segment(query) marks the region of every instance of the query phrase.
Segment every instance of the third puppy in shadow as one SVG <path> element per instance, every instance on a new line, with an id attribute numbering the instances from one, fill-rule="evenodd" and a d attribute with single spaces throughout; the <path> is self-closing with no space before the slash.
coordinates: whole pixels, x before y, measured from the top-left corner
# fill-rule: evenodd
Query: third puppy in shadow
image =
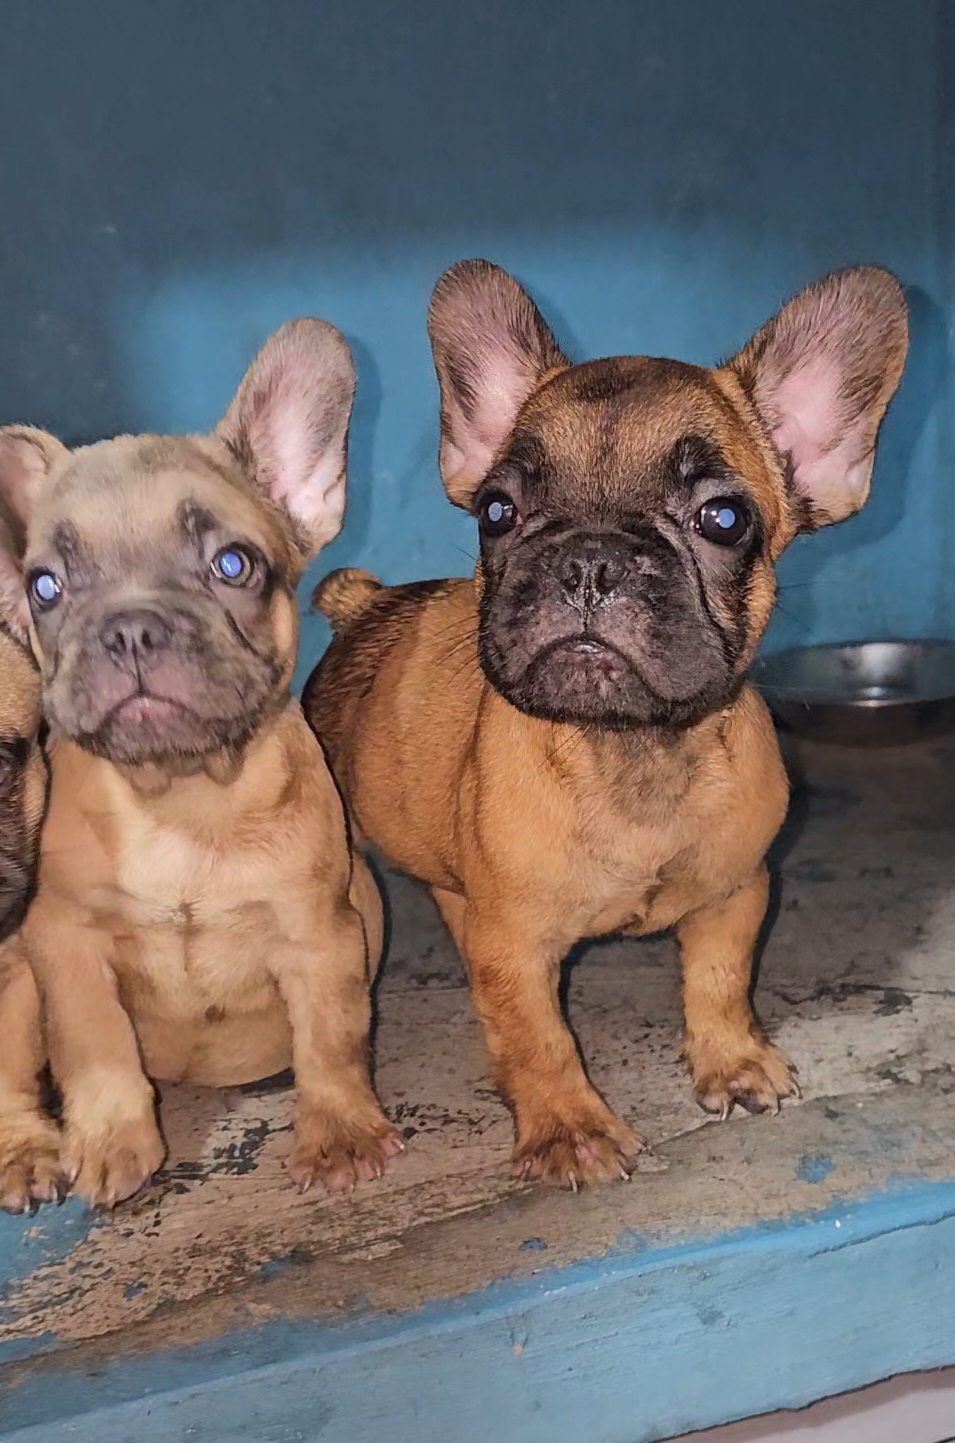
<path id="1" fill-rule="evenodd" d="M 592 1088 L 560 1012 L 558 989 L 560 959 L 582 937 L 676 929 L 682 956 L 686 1054 L 697 1098 L 709 1112 L 776 1110 L 795 1089 L 789 1063 L 758 1026 L 749 1002 L 753 948 L 768 905 L 765 856 L 786 812 L 787 782 L 767 709 L 745 678 L 774 603 L 776 558 L 795 535 L 847 517 L 867 499 L 878 427 L 902 372 L 907 348 L 906 306 L 899 283 L 879 268 L 854 268 L 814 284 L 783 308 L 733 359 L 713 371 L 671 360 L 625 357 L 571 365 L 527 294 L 500 268 L 476 260 L 455 266 L 439 282 L 430 308 L 430 332 L 441 392 L 441 470 L 447 494 L 477 519 L 481 550 L 475 578 L 387 588 L 363 573 L 335 573 L 315 595 L 338 634 L 303 698 L 361 833 L 430 887 L 465 960 L 501 1088 L 515 1112 L 517 1171 L 568 1185 L 629 1172 L 642 1141 Z"/>

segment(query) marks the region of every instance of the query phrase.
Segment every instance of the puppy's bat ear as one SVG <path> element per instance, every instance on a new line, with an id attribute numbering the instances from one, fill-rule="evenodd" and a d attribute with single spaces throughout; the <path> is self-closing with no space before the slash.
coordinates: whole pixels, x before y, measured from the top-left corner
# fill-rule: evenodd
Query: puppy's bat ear
<path id="1" fill-rule="evenodd" d="M 292 521 L 302 552 L 310 556 L 335 537 L 341 528 L 345 505 L 347 437 L 356 381 L 349 345 L 335 327 L 321 320 L 299 319 L 286 324 L 267 341 L 247 372 L 216 432 L 245 472 Z"/>
<path id="2" fill-rule="evenodd" d="M 900 283 L 883 268 L 861 267 L 838 272 L 808 287 L 770 320 L 729 364 L 759 414 L 778 453 L 787 465 L 805 530 L 840 520 L 859 510 L 868 497 L 879 425 L 901 378 L 908 347 L 907 305 Z"/>
<path id="3" fill-rule="evenodd" d="M 430 305 L 428 327 L 441 394 L 440 470 L 447 494 L 455 504 L 466 507 L 510 435 L 522 405 L 545 378 L 569 364 L 531 298 L 510 275 L 485 260 L 467 260 L 452 266 L 437 282 Z"/>
<path id="4" fill-rule="evenodd" d="M 68 448 L 52 435 L 42 430 L 24 426 L 0 427 L 0 616 L 20 639 L 26 639 L 30 622 L 29 608 L 22 576 L 22 560 L 25 550 L 27 529 L 37 496 L 50 475 L 61 466 L 70 454 Z"/>

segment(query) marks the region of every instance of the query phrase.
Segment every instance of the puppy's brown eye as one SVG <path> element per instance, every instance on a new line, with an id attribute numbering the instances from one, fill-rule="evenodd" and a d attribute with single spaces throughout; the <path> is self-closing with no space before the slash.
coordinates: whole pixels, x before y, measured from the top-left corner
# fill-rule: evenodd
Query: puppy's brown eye
<path id="1" fill-rule="evenodd" d="M 695 526 L 701 536 L 713 543 L 723 546 L 736 546 L 743 540 L 749 531 L 751 522 L 748 510 L 738 499 L 716 498 L 702 505 L 696 517 Z"/>
<path id="2" fill-rule="evenodd" d="M 211 569 L 216 579 L 230 586 L 240 587 L 248 584 L 255 572 L 255 562 L 245 549 L 235 544 L 221 549 L 212 560 Z"/>
<path id="3" fill-rule="evenodd" d="M 488 492 L 481 500 L 478 512 L 479 525 L 486 536 L 495 537 L 502 535 L 514 528 L 518 519 L 517 509 L 509 497 L 500 492 Z"/>

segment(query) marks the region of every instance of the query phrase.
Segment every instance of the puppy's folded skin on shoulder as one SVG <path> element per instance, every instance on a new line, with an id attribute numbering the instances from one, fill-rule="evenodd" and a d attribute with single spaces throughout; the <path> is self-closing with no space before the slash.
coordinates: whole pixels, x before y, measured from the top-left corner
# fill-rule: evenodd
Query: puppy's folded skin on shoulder
<path id="1" fill-rule="evenodd" d="M 341 527 L 354 370 L 345 340 L 326 322 L 299 319 L 273 335 L 253 364 L 214 434 L 200 437 L 124 436 L 71 451 L 50 435 L 24 426 L 0 429 L 0 493 L 20 521 L 24 543 L 0 549 L 0 604 L 9 623 L 28 635 L 40 666 L 50 735 L 51 785 L 36 894 L 20 936 L 42 994 L 50 1065 L 63 1095 L 65 1166 L 81 1197 L 109 1206 L 136 1192 L 163 1160 L 152 1078 L 231 1086 L 294 1067 L 299 1100 L 289 1175 L 302 1190 L 318 1180 L 334 1191 L 377 1176 L 403 1145 L 382 1112 L 369 1079 L 370 979 L 381 957 L 381 902 L 365 863 L 351 848 L 341 802 L 319 747 L 289 691 L 297 643 L 296 586 L 307 563 Z"/>
<path id="2" fill-rule="evenodd" d="M 749 1003 L 753 948 L 767 909 L 766 853 L 784 817 L 788 787 L 771 720 L 746 676 L 775 601 L 774 561 L 794 536 L 853 514 L 867 498 L 879 426 L 902 373 L 907 349 L 907 309 L 900 285 L 879 267 L 858 267 L 824 278 L 793 299 L 730 361 L 714 369 L 640 356 L 570 364 L 526 292 L 506 273 L 483 260 L 453 266 L 436 286 L 428 323 L 441 393 L 441 470 L 448 497 L 477 518 L 481 548 L 475 578 L 386 588 L 365 573 L 334 573 L 316 590 L 315 605 L 329 617 L 336 636 L 303 692 L 303 706 L 325 749 L 361 836 L 428 885 L 465 960 L 500 1086 L 515 1115 L 517 1174 L 569 1185 L 628 1174 L 643 1141 L 592 1088 L 561 1013 L 558 990 L 560 960 L 581 937 L 676 929 L 682 960 L 686 1056 L 697 1098 L 708 1112 L 773 1111 L 797 1090 L 787 1058 L 767 1039 Z"/>

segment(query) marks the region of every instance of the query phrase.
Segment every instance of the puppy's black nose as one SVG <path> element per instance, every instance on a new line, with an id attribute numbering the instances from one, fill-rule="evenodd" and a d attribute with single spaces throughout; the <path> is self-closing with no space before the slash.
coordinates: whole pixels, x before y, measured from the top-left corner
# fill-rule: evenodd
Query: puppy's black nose
<path id="1" fill-rule="evenodd" d="M 558 569 L 558 578 L 567 597 L 574 605 L 593 606 L 611 597 L 627 574 L 627 567 L 623 557 L 612 554 L 607 555 L 571 556 L 563 559 Z"/>
<path id="2" fill-rule="evenodd" d="M 111 615 L 100 629 L 100 640 L 105 650 L 117 666 L 122 667 L 146 660 L 151 654 L 164 650 L 168 646 L 171 635 L 169 626 L 157 613 L 147 610 L 132 610 Z"/>

